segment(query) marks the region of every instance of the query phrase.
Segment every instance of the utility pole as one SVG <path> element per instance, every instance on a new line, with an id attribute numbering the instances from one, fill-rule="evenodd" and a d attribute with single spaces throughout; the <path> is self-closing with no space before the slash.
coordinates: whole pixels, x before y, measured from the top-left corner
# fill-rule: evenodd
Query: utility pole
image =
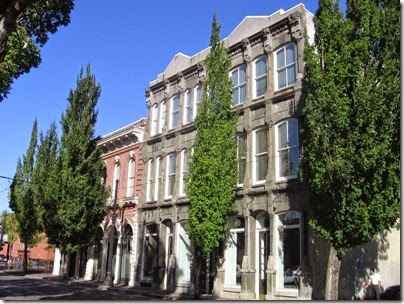
<path id="1" fill-rule="evenodd" d="M 113 285 L 112 272 L 112 264 L 114 241 L 116 229 L 115 225 L 116 219 L 116 213 L 117 197 L 118 185 L 119 181 L 118 178 L 115 182 L 115 189 L 113 207 L 112 219 L 111 226 L 108 237 L 108 245 L 109 243 L 108 252 L 107 271 L 107 275 L 104 281 L 104 285 L 107 286 L 111 286 Z"/>

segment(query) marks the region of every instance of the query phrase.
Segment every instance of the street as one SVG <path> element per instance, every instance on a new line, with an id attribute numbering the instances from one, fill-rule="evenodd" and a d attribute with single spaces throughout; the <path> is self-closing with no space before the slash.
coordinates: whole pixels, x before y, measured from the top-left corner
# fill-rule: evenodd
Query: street
<path id="1" fill-rule="evenodd" d="M 114 289 L 105 289 L 101 288 L 97 285 L 91 284 L 71 284 L 67 281 L 49 279 L 38 276 L 31 275 L 23 276 L 17 273 L 8 272 L 4 270 L 0 270 L 0 300 L 6 301 L 13 300 L 21 301 L 32 300 L 57 301 L 62 300 L 78 300 L 82 301 L 99 300 L 107 301 L 112 300 L 160 300 L 161 298 L 152 294 L 148 295 L 140 294 L 134 291 Z"/>

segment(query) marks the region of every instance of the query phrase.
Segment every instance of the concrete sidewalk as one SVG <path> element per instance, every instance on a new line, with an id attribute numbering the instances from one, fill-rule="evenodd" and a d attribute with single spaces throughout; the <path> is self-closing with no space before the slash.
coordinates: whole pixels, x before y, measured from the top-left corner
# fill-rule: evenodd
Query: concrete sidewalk
<path id="1" fill-rule="evenodd" d="M 164 290 L 160 290 L 155 288 L 142 286 L 131 287 L 126 285 L 105 286 L 102 282 L 95 280 L 91 280 L 77 279 L 67 278 L 57 275 L 53 275 L 49 273 L 28 273 L 26 277 L 49 280 L 55 280 L 63 282 L 66 282 L 66 284 L 75 284 L 91 286 L 97 289 L 104 290 L 113 290 L 138 295 L 145 296 L 149 296 L 156 299 L 167 300 L 195 300 L 193 296 L 189 294 L 171 292 Z M 201 295 L 198 300 L 206 300 L 210 301 L 223 300 L 235 300 L 233 299 L 229 299 L 214 297 L 211 295 L 205 294 L 207 295 Z"/>

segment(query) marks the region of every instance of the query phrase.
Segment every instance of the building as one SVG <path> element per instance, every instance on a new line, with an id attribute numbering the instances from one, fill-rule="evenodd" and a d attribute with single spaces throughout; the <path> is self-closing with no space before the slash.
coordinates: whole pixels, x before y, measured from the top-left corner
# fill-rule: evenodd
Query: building
<path id="1" fill-rule="evenodd" d="M 268 16 L 246 17 L 224 41 L 232 62 L 230 74 L 233 81 L 234 108 L 241 111 L 237 127 L 238 153 L 242 156 L 239 169 L 243 174 L 237 186 L 237 214 L 228 219 L 230 230 L 223 249 L 219 256 L 221 263 L 210 291 L 217 295 L 238 299 L 311 299 L 311 279 L 309 239 L 307 223 L 307 203 L 304 190 L 296 177 L 299 159 L 299 133 L 300 117 L 304 99 L 302 91 L 304 36 L 304 29 L 313 38 L 313 15 L 301 4 L 286 11 L 280 10 Z M 187 171 L 187 159 L 193 144 L 196 132 L 193 123 L 204 88 L 205 72 L 203 62 L 209 52 L 208 48 L 191 57 L 179 53 L 174 57 L 164 72 L 151 82 L 146 91 L 149 124 L 145 131 L 143 153 L 144 171 L 143 186 L 139 202 L 139 252 L 140 256 L 139 283 L 182 292 L 192 292 L 194 288 L 191 283 L 192 250 L 184 225 L 188 215 L 189 201 L 185 194 L 184 177 Z M 303 271 L 301 280 L 295 280 L 284 272 L 295 270 L 300 266 Z"/>
<path id="2" fill-rule="evenodd" d="M 100 225 L 94 239 L 94 245 L 88 248 L 86 262 L 84 280 L 94 280 L 105 281 L 109 274 L 113 284 L 127 284 L 134 287 L 136 258 L 137 220 L 138 199 L 140 194 L 143 171 L 142 151 L 143 131 L 147 120 L 143 118 L 139 120 L 101 137 L 96 144 L 101 151 L 106 170 L 103 183 L 110 189 L 110 196 L 106 203 L 109 207 L 109 211 Z M 111 229 L 113 222 L 116 229 Z"/>

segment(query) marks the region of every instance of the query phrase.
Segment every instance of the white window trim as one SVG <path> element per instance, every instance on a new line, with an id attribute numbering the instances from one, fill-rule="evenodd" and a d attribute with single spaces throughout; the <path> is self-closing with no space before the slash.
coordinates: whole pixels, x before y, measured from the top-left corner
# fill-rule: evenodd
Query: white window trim
<path id="1" fill-rule="evenodd" d="M 279 140 L 278 136 L 279 132 L 279 128 L 282 124 L 287 123 L 288 129 L 289 127 L 288 121 L 296 121 L 297 128 L 296 133 L 297 131 L 297 138 L 298 144 L 299 142 L 299 130 L 298 123 L 297 119 L 293 118 L 292 118 L 281 121 L 277 124 L 276 125 L 274 129 L 275 129 L 275 161 L 276 181 L 281 182 L 281 181 L 285 181 L 293 179 L 295 179 L 298 177 L 297 173 L 293 175 L 285 176 L 280 176 L 280 161 L 279 148 L 278 146 Z M 299 148 L 299 144 L 297 146 L 290 147 L 287 149 L 295 148 L 295 147 Z"/>
<path id="2" fill-rule="evenodd" d="M 159 191 L 161 183 L 161 168 L 160 170 L 161 162 L 161 158 L 159 157 L 157 157 L 155 161 L 155 182 L 154 197 L 157 202 L 159 195 Z"/>
<path id="3" fill-rule="evenodd" d="M 232 70 L 231 70 L 230 74 L 229 74 L 232 81 L 232 91 L 233 93 L 235 89 L 237 89 L 239 93 L 237 103 L 234 103 L 234 95 L 233 98 L 233 106 L 236 106 L 245 102 L 247 94 L 247 68 L 246 64 L 242 64 Z M 240 83 L 240 69 L 244 67 L 246 75 L 246 80 L 242 83 Z M 242 101 L 240 99 L 240 88 L 245 85 L 245 89 L 246 95 Z M 237 81 L 237 85 L 234 85 L 232 78 L 232 74 L 237 71 L 237 77 L 238 77 Z"/>
<path id="4" fill-rule="evenodd" d="M 192 109 L 193 120 L 195 120 L 200 104 L 202 97 L 202 88 L 200 84 L 198 84 L 194 87 L 193 92 L 193 111 Z M 198 89 L 200 90 L 199 98 L 198 100 L 198 95 L 197 93 Z"/>
<path id="5" fill-rule="evenodd" d="M 180 122 L 180 115 L 179 117 L 180 111 L 180 96 L 179 94 L 175 94 L 170 100 L 170 119 L 169 123 L 170 129 L 176 128 Z M 178 99 L 178 110 L 175 110 L 174 112 L 174 101 L 177 97 Z M 173 123 L 173 119 L 175 114 L 177 114 L 178 118 L 177 124 L 174 127 Z"/>
<path id="6" fill-rule="evenodd" d="M 188 171 L 187 167 L 188 157 L 189 156 L 188 151 L 187 149 L 183 149 L 181 152 L 181 162 L 180 181 L 180 186 L 179 193 L 181 196 L 185 196 L 185 183 L 184 178 L 186 174 Z M 184 156 L 187 155 L 187 157 Z"/>
<path id="7" fill-rule="evenodd" d="M 257 167 L 256 140 L 256 133 L 262 130 L 266 131 L 267 137 L 267 145 L 268 143 L 268 130 L 263 127 L 259 127 L 261 128 L 258 128 L 253 131 L 252 146 L 252 155 L 253 159 L 252 164 L 252 181 L 253 185 L 257 185 L 266 183 L 266 178 L 262 180 L 256 180 L 257 171 Z M 267 154 L 267 160 L 268 158 L 268 148 L 266 152 L 263 152 L 258 155 L 262 155 Z M 266 170 L 268 175 L 268 161 L 267 163 L 267 168 Z"/>
<path id="8" fill-rule="evenodd" d="M 159 106 L 159 112 L 158 125 L 158 129 L 157 129 L 159 134 L 161 134 L 163 129 L 164 129 L 166 121 L 166 101 L 164 100 L 162 100 Z"/>
<path id="9" fill-rule="evenodd" d="M 244 179 L 245 177 L 245 176 L 247 168 L 247 135 L 244 131 L 243 133 L 239 133 L 237 135 L 237 160 L 244 160 L 245 164 Z M 244 137 L 245 142 L 246 140 L 245 147 L 245 155 L 241 157 L 239 154 L 239 147 L 240 135 L 242 134 Z M 241 183 L 238 182 L 238 177 L 237 180 L 237 186 L 241 187 L 242 185 L 243 187 L 243 182 Z M 240 174 L 240 171 L 238 166 L 238 174 Z"/>
<path id="10" fill-rule="evenodd" d="M 190 89 L 187 89 L 184 94 L 184 99 L 185 97 L 184 104 L 183 119 L 184 125 L 187 124 L 191 123 L 193 119 L 192 106 L 192 101 L 193 103 L 192 97 L 192 93 Z M 189 116 L 189 120 L 188 118 Z"/>
<path id="11" fill-rule="evenodd" d="M 289 43 L 285 45 L 284 45 L 273 52 L 274 56 L 273 55 L 274 77 L 274 83 L 275 91 L 277 91 L 285 89 L 294 86 L 295 83 L 297 78 L 297 62 L 296 45 L 293 43 Z M 282 67 L 282 71 L 283 70 L 290 66 L 295 65 L 295 67 L 296 77 L 294 82 L 281 88 L 279 88 L 278 79 L 278 72 L 277 59 L 277 55 L 279 51 L 284 50 L 286 53 L 286 48 L 292 45 L 293 46 L 295 59 L 294 63 L 287 66 Z"/>
<path id="12" fill-rule="evenodd" d="M 262 55 L 258 57 L 252 62 L 253 76 L 253 84 L 252 88 L 253 92 L 253 98 L 258 98 L 265 95 L 265 91 L 262 95 L 257 95 L 256 92 L 256 84 L 257 80 L 256 73 L 256 62 L 264 57 L 266 60 L 267 69 L 265 74 L 260 76 L 259 79 L 261 79 L 265 77 L 268 77 L 268 57 L 267 59 L 266 55 Z M 267 81 L 267 86 L 266 90 L 268 90 L 268 78 Z"/>
<path id="13" fill-rule="evenodd" d="M 121 168 L 119 160 L 119 158 L 117 158 L 115 163 L 114 166 L 114 172 L 112 184 L 112 188 L 111 197 L 114 198 L 116 186 L 116 180 L 120 180 L 120 176 Z M 119 187 L 118 185 L 118 189 L 119 191 Z"/>
<path id="14" fill-rule="evenodd" d="M 152 187 L 153 179 L 152 174 L 154 173 L 152 172 L 153 166 L 153 159 L 150 159 L 147 163 L 147 179 L 146 196 L 146 201 L 150 202 L 152 199 L 151 194 L 150 196 L 151 191 L 150 187 Z"/>
<path id="15" fill-rule="evenodd" d="M 152 113 L 151 126 L 150 135 L 153 136 L 157 134 L 158 127 L 159 105 L 160 104 L 154 104 L 152 108 Z"/>
<path id="16" fill-rule="evenodd" d="M 129 160 L 128 165 L 128 172 L 127 191 L 127 195 L 125 196 L 129 197 L 133 196 L 134 192 L 135 184 L 135 167 L 136 163 L 134 158 L 132 156 Z"/>
<path id="17" fill-rule="evenodd" d="M 170 166 L 170 161 L 173 156 L 175 160 L 176 163 L 176 158 L 175 151 L 174 153 L 168 154 L 166 158 L 166 165 L 165 184 L 165 198 L 167 199 L 172 198 L 173 194 L 168 194 L 169 186 L 169 180 L 170 176 L 174 176 L 174 188 L 175 188 L 175 184 L 176 172 L 175 173 L 176 168 L 176 164 L 174 164 L 174 172 L 172 173 L 169 172 Z M 173 193 L 174 191 L 175 189 L 173 189 Z"/>

